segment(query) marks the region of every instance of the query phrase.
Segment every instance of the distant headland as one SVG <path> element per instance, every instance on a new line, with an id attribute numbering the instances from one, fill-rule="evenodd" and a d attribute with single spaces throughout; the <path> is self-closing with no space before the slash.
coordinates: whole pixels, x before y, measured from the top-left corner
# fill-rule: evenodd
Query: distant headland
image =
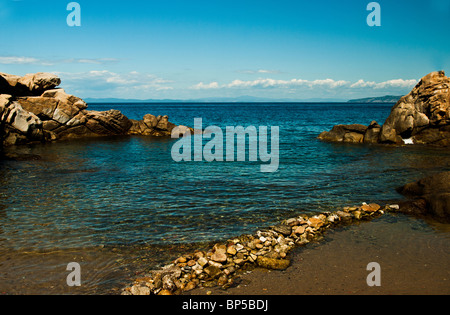
<path id="1" fill-rule="evenodd" d="M 371 97 L 358 99 L 354 99 L 347 101 L 350 103 L 397 103 L 400 99 L 403 96 L 399 96 L 387 95 L 386 96 L 376 97 Z"/>

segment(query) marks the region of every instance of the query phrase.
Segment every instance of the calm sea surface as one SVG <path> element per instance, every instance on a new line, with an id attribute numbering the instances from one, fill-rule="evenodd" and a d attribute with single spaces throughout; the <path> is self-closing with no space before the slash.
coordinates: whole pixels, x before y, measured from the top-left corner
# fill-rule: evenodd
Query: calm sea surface
<path id="1" fill-rule="evenodd" d="M 373 145 L 350 145 L 323 143 L 316 139 L 319 134 L 337 124 L 358 123 L 368 125 L 373 119 L 383 124 L 393 104 L 241 104 L 89 104 L 91 110 L 117 109 L 130 118 L 141 119 L 146 114 L 167 115 L 172 123 L 193 126 L 195 118 L 203 118 L 203 128 L 213 124 L 224 129 L 228 126 L 280 126 L 280 166 L 276 173 L 260 173 L 261 162 L 173 162 L 170 151 L 176 139 L 145 137 L 122 137 L 69 141 L 21 147 L 19 152 L 39 155 L 42 159 L 30 161 L 0 161 L 0 257 L 0 293 L 18 293 L 35 286 L 43 292 L 64 288 L 64 284 L 50 284 L 44 278 L 41 288 L 36 282 L 52 272 L 52 266 L 59 265 L 57 275 L 66 273 L 64 262 L 69 259 L 77 259 L 99 268 L 86 292 L 105 292 L 123 272 L 130 276 L 133 265 L 156 264 L 192 245 L 249 233 L 283 219 L 303 212 L 332 210 L 338 207 L 366 202 L 383 202 L 401 198 L 394 189 L 428 174 L 450 169 L 450 153 L 448 149 L 428 148 L 417 146 L 390 147 Z M 23 275 L 23 283 L 16 290 L 10 277 Z M 40 267 L 52 254 L 57 264 L 48 262 L 47 272 Z M 136 253 L 140 261 L 130 261 L 130 252 Z"/>

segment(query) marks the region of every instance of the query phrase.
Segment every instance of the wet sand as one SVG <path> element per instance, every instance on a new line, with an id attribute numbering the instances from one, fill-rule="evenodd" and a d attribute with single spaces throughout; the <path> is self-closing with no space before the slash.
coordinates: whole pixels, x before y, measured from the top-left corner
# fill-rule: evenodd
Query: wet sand
<path id="1" fill-rule="evenodd" d="M 117 295 L 121 293 L 121 289 L 130 283 L 137 276 L 146 272 L 150 268 L 158 266 L 174 259 L 183 251 L 190 251 L 194 248 L 190 245 L 180 246 L 131 246 L 97 247 L 74 249 L 39 251 L 12 250 L 0 249 L 0 295 Z M 81 270 L 81 286 L 75 286 L 71 287 L 67 285 L 67 278 L 72 270 L 67 271 L 67 265 L 72 262 L 79 263 Z"/>
<path id="2" fill-rule="evenodd" d="M 123 258 L 121 254 L 112 252 L 109 253 L 99 248 L 97 250 L 93 249 L 63 250 L 65 251 L 18 252 L 14 251 L 3 252 L 0 261 L 0 294 L 7 295 L 49 295 L 72 294 L 76 295 L 81 294 L 113 294 L 117 285 L 130 277 L 129 271 L 124 268 L 119 268 L 116 262 Z M 71 262 L 78 262 L 81 268 L 81 286 L 68 286 L 66 280 L 71 271 L 67 271 L 67 265 Z"/>
<path id="3" fill-rule="evenodd" d="M 383 295 L 404 295 L 429 294 L 446 295 L 450 294 L 450 225 L 431 222 L 431 225 L 421 220 L 401 215 L 386 215 L 373 221 L 328 231 L 323 241 L 296 249 L 291 255 L 291 266 L 283 271 L 269 271 L 262 269 L 256 269 L 240 277 L 240 285 L 226 290 L 218 288 L 199 288 L 188 293 L 195 295 L 201 295 L 211 291 L 211 295 L 364 295 L 368 294 Z M 368 287 L 366 279 L 370 272 L 365 269 L 370 262 L 378 262 L 381 267 L 381 287 Z"/>

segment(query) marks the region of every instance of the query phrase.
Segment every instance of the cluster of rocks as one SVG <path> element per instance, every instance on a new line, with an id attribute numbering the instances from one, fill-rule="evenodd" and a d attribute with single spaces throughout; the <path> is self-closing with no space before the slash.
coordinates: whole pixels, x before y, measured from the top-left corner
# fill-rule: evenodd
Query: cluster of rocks
<path id="1" fill-rule="evenodd" d="M 122 290 L 122 295 L 164 295 L 181 294 L 199 287 L 208 287 L 219 286 L 225 289 L 232 286 L 240 271 L 258 267 L 270 269 L 281 270 L 288 268 L 290 264 L 289 255 L 294 247 L 304 245 L 319 238 L 328 229 L 343 223 L 347 224 L 361 220 L 369 220 L 381 215 L 390 210 L 398 210 L 398 205 L 388 205 L 383 208 L 376 204 L 368 204 L 364 203 L 360 206 L 347 207 L 335 212 L 326 212 L 309 216 L 303 215 L 285 220 L 279 224 L 255 233 L 230 239 L 223 243 L 217 243 L 210 249 L 206 251 L 197 251 L 193 253 L 184 255 L 158 270 L 153 270 L 145 276 L 136 279 L 132 285 Z"/>
<path id="2" fill-rule="evenodd" d="M 87 105 L 82 99 L 66 93 L 64 89 L 56 88 L 62 82 L 57 76 L 47 73 L 28 74 L 22 77 L 8 74 L 0 73 L 0 147 L 39 141 L 43 142 L 74 138 L 124 135 L 170 136 L 173 129 L 177 127 L 182 135 L 189 128 L 182 126 L 177 126 L 169 121 L 167 116 L 157 116 L 146 114 L 141 121 L 130 119 L 117 110 L 99 111 L 87 110 Z"/>
<path id="3" fill-rule="evenodd" d="M 368 126 L 358 124 L 350 125 L 335 125 L 331 131 L 325 131 L 320 134 L 318 138 L 325 141 L 352 143 L 367 143 L 371 144 L 375 143 L 388 144 L 427 144 L 441 146 L 450 146 L 450 78 L 446 77 L 444 71 L 433 72 L 422 78 L 409 94 L 401 98 L 392 109 L 390 115 L 381 127 L 375 120 Z"/>
<path id="4" fill-rule="evenodd" d="M 375 121 L 372 121 L 369 126 L 359 124 L 343 125 L 337 125 L 333 127 L 331 131 L 328 132 L 324 131 L 319 135 L 319 139 L 326 141 L 333 142 L 356 143 L 368 143 L 373 144 L 379 142 L 379 135 L 381 130 L 381 126 Z"/>

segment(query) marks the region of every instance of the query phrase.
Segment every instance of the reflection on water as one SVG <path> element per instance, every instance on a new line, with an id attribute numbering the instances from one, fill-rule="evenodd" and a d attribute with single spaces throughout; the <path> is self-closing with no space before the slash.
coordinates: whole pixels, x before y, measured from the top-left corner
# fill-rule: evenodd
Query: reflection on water
<path id="1" fill-rule="evenodd" d="M 281 106 L 276 104 L 254 105 L 197 105 L 115 105 L 130 118 L 140 119 L 145 113 L 168 114 L 175 123 L 190 125 L 195 117 L 202 117 L 205 125 L 221 126 L 252 125 L 280 126 L 280 167 L 277 173 L 260 173 L 259 162 L 173 162 L 170 153 L 174 140 L 167 138 L 137 137 L 121 137 L 81 140 L 25 146 L 16 149 L 16 153 L 38 155 L 42 158 L 25 161 L 0 161 L 0 252 L 3 275 L 13 270 L 12 261 L 22 261 L 24 267 L 43 256 L 25 254 L 42 251 L 59 253 L 74 250 L 78 251 L 77 257 L 84 255 L 95 260 L 99 246 L 134 249 L 131 257 L 142 257 L 141 246 L 176 246 L 221 239 L 250 232 L 301 212 L 332 210 L 337 207 L 360 203 L 364 201 L 381 202 L 400 198 L 395 188 L 429 174 L 450 168 L 450 151 L 446 149 L 411 146 L 397 147 L 333 144 L 320 142 L 316 138 L 319 133 L 337 123 L 358 122 L 367 124 L 374 118 L 381 122 L 388 115 L 390 106 L 373 105 L 370 109 L 355 105 L 302 105 L 288 104 Z M 115 259 L 100 251 L 104 265 L 98 269 L 105 271 Z M 103 276 L 108 279 L 115 276 L 104 271 Z M 110 109 L 98 105 L 98 110 Z"/>

